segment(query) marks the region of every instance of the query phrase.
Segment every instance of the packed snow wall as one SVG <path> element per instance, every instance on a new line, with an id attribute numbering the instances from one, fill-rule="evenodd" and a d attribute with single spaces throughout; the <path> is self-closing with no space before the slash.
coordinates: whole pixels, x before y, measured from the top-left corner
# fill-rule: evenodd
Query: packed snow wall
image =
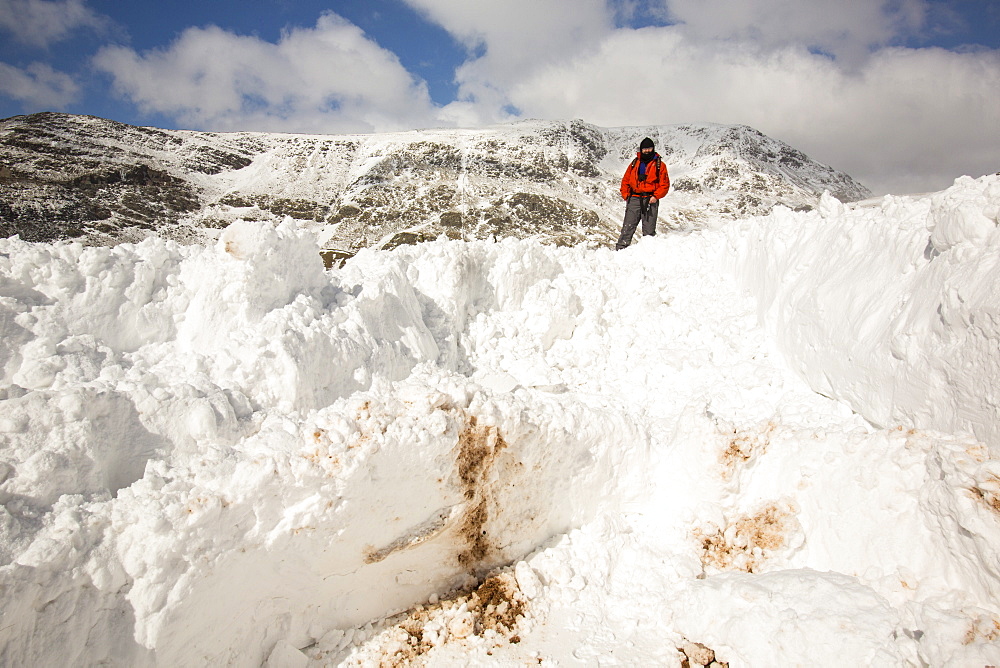
<path id="1" fill-rule="evenodd" d="M 970 431 L 989 445 L 994 455 L 1000 454 L 1000 234 L 1000 174 L 977 179 L 961 178 L 949 190 L 922 197 L 886 197 L 879 202 L 847 207 L 827 195 L 816 212 L 800 213 L 781 208 L 768 216 L 744 221 L 729 230 L 745 285 L 758 298 L 760 319 L 792 366 L 820 393 L 849 402 L 859 413 L 878 425 L 902 424 L 947 432 Z"/>

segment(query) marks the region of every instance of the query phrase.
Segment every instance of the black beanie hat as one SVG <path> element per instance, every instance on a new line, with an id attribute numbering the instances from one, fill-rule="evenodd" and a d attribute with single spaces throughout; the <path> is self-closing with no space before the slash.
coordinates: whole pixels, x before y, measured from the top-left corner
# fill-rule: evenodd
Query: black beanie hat
<path id="1" fill-rule="evenodd" d="M 647 137 L 642 140 L 639 146 L 640 150 L 647 148 L 653 148 L 654 144 L 653 140 Z"/>

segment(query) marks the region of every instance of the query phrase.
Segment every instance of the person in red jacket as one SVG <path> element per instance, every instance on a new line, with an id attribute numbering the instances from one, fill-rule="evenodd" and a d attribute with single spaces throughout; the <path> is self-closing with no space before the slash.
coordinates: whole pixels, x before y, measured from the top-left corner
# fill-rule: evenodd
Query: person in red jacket
<path id="1" fill-rule="evenodd" d="M 638 155 L 627 168 L 621 182 L 621 194 L 626 203 L 626 210 L 621 234 L 616 245 L 616 250 L 621 250 L 629 246 L 637 226 L 641 220 L 643 236 L 654 236 L 658 211 L 658 201 L 669 192 L 670 181 L 668 171 L 661 158 L 654 150 L 654 142 L 647 137 L 640 142 Z"/>

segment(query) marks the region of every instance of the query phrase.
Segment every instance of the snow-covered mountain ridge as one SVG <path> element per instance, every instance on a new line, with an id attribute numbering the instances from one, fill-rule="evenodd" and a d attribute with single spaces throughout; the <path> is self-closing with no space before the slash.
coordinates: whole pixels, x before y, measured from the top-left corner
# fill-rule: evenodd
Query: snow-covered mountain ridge
<path id="1" fill-rule="evenodd" d="M 528 121 L 478 130 L 429 130 L 369 135 L 306 135 L 175 131 L 131 126 L 99 118 L 45 113 L 0 120 L 0 234 L 38 241 L 78 236 L 91 245 L 141 239 L 151 228 L 178 239 L 199 238 L 199 230 L 220 228 L 237 219 L 279 220 L 288 215 L 315 229 L 324 247 L 350 254 L 363 247 L 389 247 L 445 235 L 451 238 L 534 237 L 560 245 L 605 244 L 615 238 L 623 212 L 617 184 L 641 137 L 652 137 L 671 172 L 674 190 L 661 208 L 662 226 L 697 230 L 715 219 L 765 213 L 778 203 L 794 209 L 811 209 L 825 190 L 845 202 L 862 199 L 870 193 L 850 177 L 813 161 L 797 150 L 745 126 L 691 125 L 603 129 L 583 122 Z"/>

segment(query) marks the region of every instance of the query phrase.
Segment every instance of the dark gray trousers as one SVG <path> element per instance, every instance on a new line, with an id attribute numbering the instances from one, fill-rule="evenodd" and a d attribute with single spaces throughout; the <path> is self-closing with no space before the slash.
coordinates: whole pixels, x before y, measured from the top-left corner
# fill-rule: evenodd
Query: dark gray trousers
<path id="1" fill-rule="evenodd" d="M 649 198 L 641 198 L 633 195 L 627 200 L 625 216 L 620 237 L 616 245 L 616 250 L 620 250 L 629 246 L 638 225 L 641 220 L 643 236 L 655 236 L 655 232 L 658 209 L 658 202 L 650 203 Z"/>

